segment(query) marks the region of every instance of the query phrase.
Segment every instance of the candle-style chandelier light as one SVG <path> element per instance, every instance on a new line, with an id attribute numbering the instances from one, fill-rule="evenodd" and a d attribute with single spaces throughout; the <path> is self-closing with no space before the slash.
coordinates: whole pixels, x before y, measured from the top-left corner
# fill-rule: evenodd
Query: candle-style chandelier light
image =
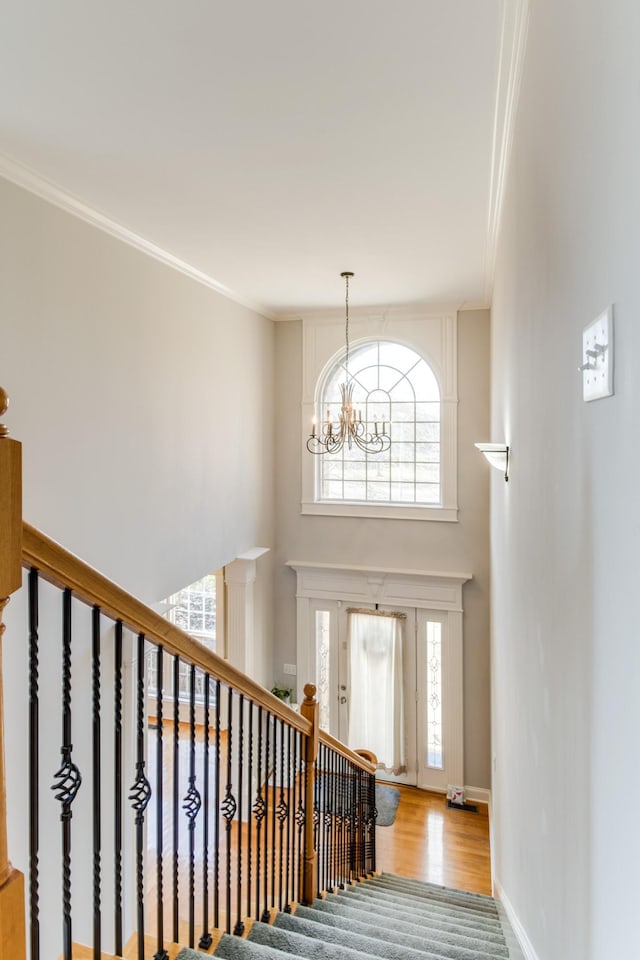
<path id="1" fill-rule="evenodd" d="M 341 408 L 338 420 L 334 422 L 327 407 L 325 419 L 318 425 L 316 416 L 313 417 L 311 433 L 306 444 L 308 451 L 314 454 L 338 453 L 346 444 L 350 450 L 354 445 L 367 454 L 378 454 L 389 450 L 391 442 L 384 415 L 380 423 L 375 416 L 371 428 L 361 412 L 353 406 L 353 396 L 354 382 L 349 373 L 349 280 L 355 275 L 351 272 L 345 271 L 340 274 L 345 280 L 345 338 L 346 342 L 345 359 L 345 382 L 340 385 L 341 401 Z"/>

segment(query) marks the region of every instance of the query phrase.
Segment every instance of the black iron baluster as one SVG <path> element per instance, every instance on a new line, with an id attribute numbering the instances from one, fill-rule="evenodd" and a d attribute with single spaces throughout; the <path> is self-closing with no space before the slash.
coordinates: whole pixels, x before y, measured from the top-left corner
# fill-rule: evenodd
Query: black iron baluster
<path id="1" fill-rule="evenodd" d="M 122 821 L 122 713 L 122 660 L 123 626 L 122 621 L 117 621 L 115 625 L 114 668 L 114 938 L 116 955 L 123 956 L 123 902 L 122 879 L 122 842 L 123 838 Z"/>
<path id="2" fill-rule="evenodd" d="M 337 884 L 340 889 L 344 889 L 342 852 L 344 836 L 343 795 L 342 766 L 342 758 L 338 755 L 336 755 L 335 763 L 336 767 L 336 876 Z"/>
<path id="3" fill-rule="evenodd" d="M 244 739 L 244 694 L 240 693 L 238 701 L 238 762 L 237 766 L 238 772 L 238 784 L 237 788 L 238 798 L 238 829 L 236 874 L 237 886 L 237 918 L 234 930 L 234 935 L 241 936 L 245 928 L 242 922 L 242 854 L 243 850 L 242 839 L 243 786 L 243 761 Z"/>
<path id="4" fill-rule="evenodd" d="M 288 796 L 286 823 L 286 844 L 285 842 L 286 856 L 285 889 L 285 904 L 284 909 L 286 913 L 291 913 L 291 903 L 293 899 L 291 888 L 291 857 L 292 835 L 291 827 L 292 823 L 291 811 L 295 809 L 295 799 L 292 795 L 292 766 L 291 740 L 292 728 L 287 724 L 286 729 L 287 753 L 287 760 L 286 764 L 287 772 L 287 798 Z"/>
<path id="5" fill-rule="evenodd" d="M 356 768 L 353 764 L 349 764 L 349 798 L 348 802 L 349 818 L 349 882 L 353 883 L 356 878 L 356 868 L 355 855 L 356 851 L 355 842 L 356 793 L 355 795 Z"/>
<path id="6" fill-rule="evenodd" d="M 321 828 L 321 808 L 320 804 L 322 776 L 322 759 L 324 750 L 324 746 L 320 744 L 318 750 L 318 754 L 315 765 L 314 798 L 313 820 L 314 826 L 314 848 L 317 853 L 317 896 L 321 896 L 324 865 L 323 858 L 323 844 L 322 840 L 323 832 Z M 308 767 L 305 771 L 305 797 L 306 795 L 306 784 L 309 773 Z"/>
<path id="7" fill-rule="evenodd" d="M 253 812 L 256 822 L 256 891 L 255 914 L 256 921 L 260 919 L 260 902 L 262 877 L 261 872 L 261 837 L 262 825 L 266 810 L 266 804 L 262 794 L 263 786 L 262 782 L 263 732 L 263 706 L 258 706 L 258 742 L 257 787 L 256 798 L 253 808 Z M 266 886 L 265 888 L 265 904 L 266 902 Z"/>
<path id="8" fill-rule="evenodd" d="M 226 933 L 231 933 L 231 834 L 232 822 L 236 812 L 237 806 L 232 787 L 232 729 L 233 689 L 229 687 L 227 693 L 228 699 L 227 722 L 227 755 L 225 796 L 221 806 L 222 814 L 225 821 L 226 833 Z"/>
<path id="9" fill-rule="evenodd" d="M 295 734 L 296 754 L 297 759 L 295 764 L 296 772 L 297 794 L 296 810 L 297 840 L 297 865 L 296 896 L 297 902 L 302 902 L 303 898 L 302 882 L 303 872 L 303 846 L 304 828 L 306 820 L 304 802 L 306 787 L 306 768 L 303 768 L 302 757 L 302 734 L 297 730 Z M 312 810 L 308 814 L 312 816 Z"/>
<path id="10" fill-rule="evenodd" d="M 156 855 L 157 899 L 157 949 L 153 960 L 168 960 L 168 954 L 164 947 L 164 913 L 163 840 L 164 828 L 163 781 L 163 690 L 164 684 L 163 673 L 164 649 L 160 644 L 156 649 L 156 720 L 157 724 L 156 731 Z"/>
<path id="11" fill-rule="evenodd" d="M 31 960 L 39 960 L 40 952 L 39 897 L 39 631 L 38 571 L 32 567 L 29 572 L 29 769 L 29 815 L 30 831 L 29 850 L 30 872 L 30 951 Z"/>
<path id="12" fill-rule="evenodd" d="M 100 620 L 101 612 L 99 606 L 94 605 L 92 612 L 92 718 L 92 754 L 93 766 L 92 773 L 93 841 L 93 950 L 94 960 L 100 960 L 101 954 L 101 720 L 100 711 L 101 707 L 100 658 Z"/>
<path id="13" fill-rule="evenodd" d="M 72 760 L 71 723 L 71 649 L 72 617 L 72 592 L 68 588 L 63 591 L 63 610 L 62 614 L 63 632 L 62 689 L 62 743 L 61 750 L 62 762 L 60 767 L 54 775 L 54 783 L 51 788 L 55 793 L 55 798 L 61 803 L 62 845 L 62 890 L 63 912 L 63 955 L 66 960 L 71 960 L 72 952 L 71 879 L 71 830 L 72 806 L 82 781 L 80 772 Z"/>
<path id="14" fill-rule="evenodd" d="M 269 868 L 269 859 L 268 854 L 269 846 L 268 842 L 269 828 L 269 787 L 270 765 L 270 724 L 271 716 L 268 711 L 265 716 L 265 757 L 264 780 L 264 904 L 263 913 L 261 918 L 262 922 L 269 922 L 271 915 L 269 908 L 268 888 Z"/>
<path id="15" fill-rule="evenodd" d="M 219 899 L 220 877 L 220 767 L 221 754 L 220 733 L 220 710 L 221 682 L 217 679 L 216 684 L 215 715 L 215 778 L 214 799 L 215 821 L 214 868 L 213 874 L 214 886 L 214 929 L 219 929 Z"/>
<path id="16" fill-rule="evenodd" d="M 188 789 L 184 799 L 182 807 L 188 820 L 189 842 L 189 947 L 193 948 L 195 940 L 195 829 L 196 819 L 201 806 L 201 797 L 196 787 L 195 710 L 195 684 L 196 668 L 192 664 L 190 670 L 190 743 Z"/>
<path id="17" fill-rule="evenodd" d="M 252 854 L 253 842 L 252 819 L 252 798 L 253 776 L 254 734 L 254 703 L 248 700 L 248 746 L 249 744 L 247 779 L 247 881 L 246 904 L 246 916 L 251 918 L 252 880 L 253 859 Z"/>
<path id="18" fill-rule="evenodd" d="M 210 674 L 204 674 L 204 736 L 203 759 L 203 787 L 204 795 L 203 802 L 204 806 L 203 829 L 203 861 L 202 872 L 203 894 L 203 916 L 202 933 L 198 945 L 200 949 L 208 950 L 213 941 L 209 926 L 209 878 L 208 874 L 209 856 L 209 788 L 210 782 L 209 759 L 210 735 Z"/>
<path id="19" fill-rule="evenodd" d="M 276 802 L 278 755 L 278 718 L 273 716 L 273 758 L 271 768 L 272 792 L 271 817 L 271 908 L 276 909 L 276 844 L 277 800 Z"/>
<path id="20" fill-rule="evenodd" d="M 136 763 L 135 769 L 136 777 L 128 798 L 132 803 L 132 807 L 135 812 L 136 842 L 136 880 L 137 902 L 137 936 L 138 944 L 137 953 L 139 960 L 144 960 L 144 821 L 145 811 L 151 796 L 151 787 L 145 775 L 144 743 L 145 733 L 145 706 L 144 673 L 145 637 L 141 632 L 137 640 L 137 680 Z"/>
<path id="21" fill-rule="evenodd" d="M 370 848 L 371 852 L 369 868 L 369 873 L 372 874 L 376 871 L 376 831 L 377 811 L 375 803 L 375 774 L 369 774 L 370 789 L 371 819 L 371 843 Z"/>
<path id="22" fill-rule="evenodd" d="M 286 877 L 284 877 L 284 864 L 285 860 L 284 841 L 284 830 L 288 815 L 288 806 L 285 796 L 284 788 L 285 778 L 285 740 L 286 728 L 282 720 L 278 721 L 280 733 L 280 783 L 279 800 L 277 810 L 277 816 L 279 827 L 279 908 L 281 912 L 284 908 L 283 890 L 286 890 Z"/>
<path id="23" fill-rule="evenodd" d="M 180 733 L 179 727 L 180 705 L 180 660 L 179 656 L 173 656 L 173 698 L 174 702 L 173 719 L 173 768 L 172 801 L 173 853 L 172 873 L 173 901 L 173 942 L 180 942 L 179 923 L 179 829 L 180 821 L 179 804 L 180 800 L 179 789 Z"/>

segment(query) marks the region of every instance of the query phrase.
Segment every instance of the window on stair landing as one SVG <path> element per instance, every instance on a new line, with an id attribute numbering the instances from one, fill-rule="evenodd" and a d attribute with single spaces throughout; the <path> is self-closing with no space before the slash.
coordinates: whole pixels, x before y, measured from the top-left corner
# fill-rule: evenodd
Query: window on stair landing
<path id="1" fill-rule="evenodd" d="M 371 428 L 374 423 L 381 431 L 383 420 L 392 440 L 389 450 L 383 453 L 369 454 L 346 444 L 338 454 L 327 454 L 317 458 L 316 499 L 322 502 L 440 507 L 441 503 L 440 409 L 441 405 L 440 389 L 434 372 L 425 359 L 407 345 L 381 340 L 363 344 L 350 352 L 349 363 L 350 378 L 354 385 L 353 395 L 354 405 Z M 320 391 L 318 414 L 321 423 L 329 415 L 334 423 L 338 421 L 341 405 L 340 387 L 345 381 L 344 356 L 328 372 Z"/>
<path id="2" fill-rule="evenodd" d="M 180 590 L 165 600 L 166 618 L 212 651 L 217 653 L 216 640 L 217 610 L 216 593 L 216 574 L 209 574 Z M 179 667 L 179 700 L 188 700 L 190 693 L 190 664 L 180 662 Z M 150 692 L 157 690 L 157 662 L 153 650 L 148 650 L 147 655 L 147 675 Z M 196 687 L 195 692 L 196 700 L 200 702 L 204 701 L 204 674 L 200 671 L 196 671 L 195 678 Z M 165 696 L 172 696 L 171 681 L 167 674 L 164 678 Z M 164 667 L 165 675 L 170 667 L 168 663 Z"/>

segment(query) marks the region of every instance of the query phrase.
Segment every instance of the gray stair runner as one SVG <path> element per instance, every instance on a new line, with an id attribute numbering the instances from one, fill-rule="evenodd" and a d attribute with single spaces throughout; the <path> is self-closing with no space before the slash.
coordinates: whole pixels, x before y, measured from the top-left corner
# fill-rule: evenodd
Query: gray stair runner
<path id="1" fill-rule="evenodd" d="M 520 953 L 510 952 L 513 936 L 493 898 L 387 874 L 382 874 L 316 901 L 310 906 L 299 906 L 294 914 L 278 913 L 273 924 L 254 922 L 246 938 L 224 935 L 212 955 L 233 960 L 291 960 L 296 957 L 311 960 L 365 960 L 369 958 L 387 958 L 391 960 L 514 960 Z M 206 955 L 190 949 L 183 949 L 175 960 L 203 960 Z"/>

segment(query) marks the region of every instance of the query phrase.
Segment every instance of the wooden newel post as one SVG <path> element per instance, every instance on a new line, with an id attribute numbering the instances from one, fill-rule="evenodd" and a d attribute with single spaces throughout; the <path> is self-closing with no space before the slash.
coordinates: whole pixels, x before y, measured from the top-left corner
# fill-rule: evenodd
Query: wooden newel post
<path id="1" fill-rule="evenodd" d="M 302 901 L 306 904 L 311 904 L 317 895 L 317 852 L 315 848 L 314 825 L 315 763 L 318 754 L 319 732 L 319 710 L 316 698 L 316 687 L 312 684 L 306 684 L 304 688 L 305 698 L 300 707 L 301 715 L 311 722 L 312 728 L 310 736 L 306 739 L 304 755 L 306 773 L 305 784 L 305 813 L 304 863 Z"/>
<path id="2" fill-rule="evenodd" d="M 2 649 L 4 626 L 2 621 L 3 613 L 11 594 L 21 587 L 22 579 L 22 497 L 21 474 L 21 444 L 8 437 L 8 429 L 0 422 L 0 960 L 23 960 L 26 954 L 25 927 L 24 878 L 20 872 L 12 868 L 8 855 L 6 798 L 7 794 L 4 754 L 4 722 L 3 699 Z M 8 408 L 8 397 L 5 391 L 0 387 L 0 416 L 4 416 Z"/>

